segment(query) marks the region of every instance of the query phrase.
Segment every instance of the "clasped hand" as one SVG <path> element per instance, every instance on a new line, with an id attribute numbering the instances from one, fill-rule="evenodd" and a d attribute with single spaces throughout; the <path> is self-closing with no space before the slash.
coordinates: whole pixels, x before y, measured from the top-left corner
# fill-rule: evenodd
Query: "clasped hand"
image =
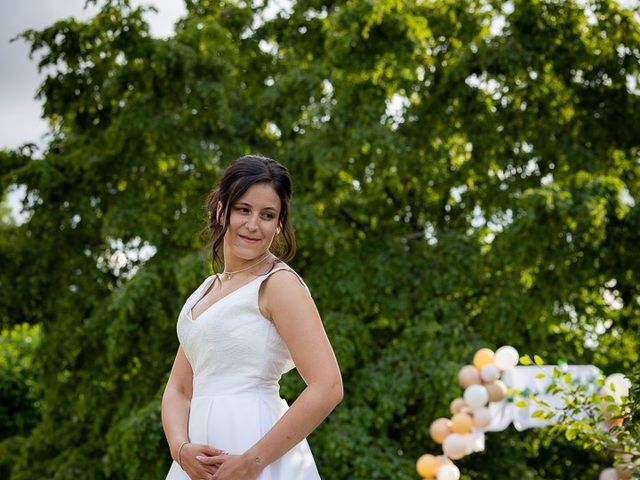
<path id="1" fill-rule="evenodd" d="M 262 470 L 262 466 L 246 455 L 232 455 L 222 452 L 215 455 L 198 455 L 194 458 L 204 467 L 217 469 L 212 476 L 202 477 L 194 477 L 197 478 L 204 478 L 212 480 L 255 480 Z"/>

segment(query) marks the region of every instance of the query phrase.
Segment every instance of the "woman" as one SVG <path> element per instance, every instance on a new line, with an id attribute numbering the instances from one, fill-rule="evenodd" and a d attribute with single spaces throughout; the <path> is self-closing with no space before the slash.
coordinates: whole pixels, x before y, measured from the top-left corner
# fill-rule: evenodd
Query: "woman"
<path id="1" fill-rule="evenodd" d="M 343 394 L 339 368 L 312 298 L 302 279 L 283 262 L 293 256 L 295 242 L 289 219 L 291 181 L 287 169 L 273 160 L 258 156 L 243 156 L 227 167 L 218 187 L 210 195 L 207 203 L 214 259 L 224 261 L 224 272 L 206 278 L 186 301 L 179 315 L 177 328 L 180 344 L 162 400 L 162 422 L 173 460 L 167 479 L 264 480 L 315 480 L 320 478 L 305 439 L 340 402 Z M 278 395 L 279 377 L 295 366 L 307 385 L 290 408 Z M 278 246 L 284 251 L 279 258 L 271 252 Z"/>

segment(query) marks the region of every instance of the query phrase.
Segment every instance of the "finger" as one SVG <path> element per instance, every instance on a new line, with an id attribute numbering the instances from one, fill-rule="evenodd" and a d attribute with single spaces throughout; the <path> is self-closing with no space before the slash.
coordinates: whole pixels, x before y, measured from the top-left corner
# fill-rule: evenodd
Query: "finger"
<path id="1" fill-rule="evenodd" d="M 227 453 L 225 453 L 211 457 L 207 457 L 210 459 L 217 465 L 221 465 L 222 464 L 227 460 L 228 460 L 229 456 Z"/>
<path id="2" fill-rule="evenodd" d="M 211 447 L 207 445 L 202 450 L 202 452 L 206 454 L 211 456 L 218 455 L 223 453 L 227 453 L 222 450 L 217 448 Z"/>
<path id="3" fill-rule="evenodd" d="M 214 460 L 219 457 L 215 456 L 210 456 L 198 455 L 194 458 L 199 462 L 204 465 L 213 466 L 211 465 L 216 465 L 220 462 Z"/>

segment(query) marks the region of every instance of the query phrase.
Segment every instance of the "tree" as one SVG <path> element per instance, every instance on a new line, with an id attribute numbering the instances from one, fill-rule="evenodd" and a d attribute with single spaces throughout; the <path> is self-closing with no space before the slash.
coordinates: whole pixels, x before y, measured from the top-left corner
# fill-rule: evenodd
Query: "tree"
<path id="1" fill-rule="evenodd" d="M 24 33 L 48 74 L 39 91 L 53 136 L 40 161 L 27 148 L 1 153 L 2 187 L 26 185 L 28 221 L 3 236 L 1 282 L 12 287 L 0 299 L 3 325 L 22 319 L 42 326 L 42 342 L 33 361 L 43 390 L 42 419 L 16 457 L 11 478 L 159 478 L 165 473 L 169 459 L 159 421 L 159 399 L 176 348 L 175 317 L 182 302 L 208 271 L 208 250 L 196 234 L 203 226 L 203 200 L 225 164 L 242 153 L 261 152 L 283 161 L 291 170 L 296 186 L 294 213 L 300 252 L 293 264 L 311 286 L 343 370 L 347 394 L 344 403 L 310 439 L 322 473 L 326 478 L 414 478 L 414 458 L 429 445 L 427 423 L 445 410 L 457 361 L 481 346 L 509 343 L 521 349 L 628 373 L 638 357 L 639 260 L 635 254 L 639 231 L 638 94 L 631 86 L 639 71 L 640 37 L 634 13 L 611 0 L 581 2 L 529 1 L 299 1 L 269 19 L 264 7 L 240 2 L 187 1 L 187 14 L 177 25 L 175 36 L 165 40 L 151 38 L 141 10 L 122 0 L 111 0 L 88 22 L 64 19 L 43 30 Z M 544 446 L 536 432 L 522 438 L 506 431 L 486 456 L 473 456 L 461 466 L 475 478 L 587 478 L 610 459 L 587 460 L 581 449 L 559 443 Z M 284 380 L 283 392 L 291 399 L 303 384 L 294 373 Z"/>

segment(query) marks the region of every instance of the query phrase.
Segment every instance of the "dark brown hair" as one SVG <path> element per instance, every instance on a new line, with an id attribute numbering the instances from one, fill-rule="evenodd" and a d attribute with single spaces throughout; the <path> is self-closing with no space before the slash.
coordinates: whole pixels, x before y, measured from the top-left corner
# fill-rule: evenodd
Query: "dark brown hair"
<path id="1" fill-rule="evenodd" d="M 222 252 L 224 237 L 230 222 L 231 206 L 239 200 L 251 186 L 261 183 L 271 184 L 279 197 L 281 204 L 278 222 L 282 232 L 277 236 L 272 247 L 273 253 L 280 259 L 287 262 L 295 255 L 295 238 L 292 226 L 289 219 L 289 208 L 292 191 L 292 183 L 288 170 L 284 166 L 272 159 L 258 155 L 246 155 L 237 159 L 226 168 L 218 184 L 209 195 L 206 204 L 208 219 L 209 240 L 212 247 L 212 260 L 214 271 L 217 263 L 222 266 L 223 262 Z M 217 207 L 219 201 L 222 207 L 219 219 L 217 213 Z"/>

